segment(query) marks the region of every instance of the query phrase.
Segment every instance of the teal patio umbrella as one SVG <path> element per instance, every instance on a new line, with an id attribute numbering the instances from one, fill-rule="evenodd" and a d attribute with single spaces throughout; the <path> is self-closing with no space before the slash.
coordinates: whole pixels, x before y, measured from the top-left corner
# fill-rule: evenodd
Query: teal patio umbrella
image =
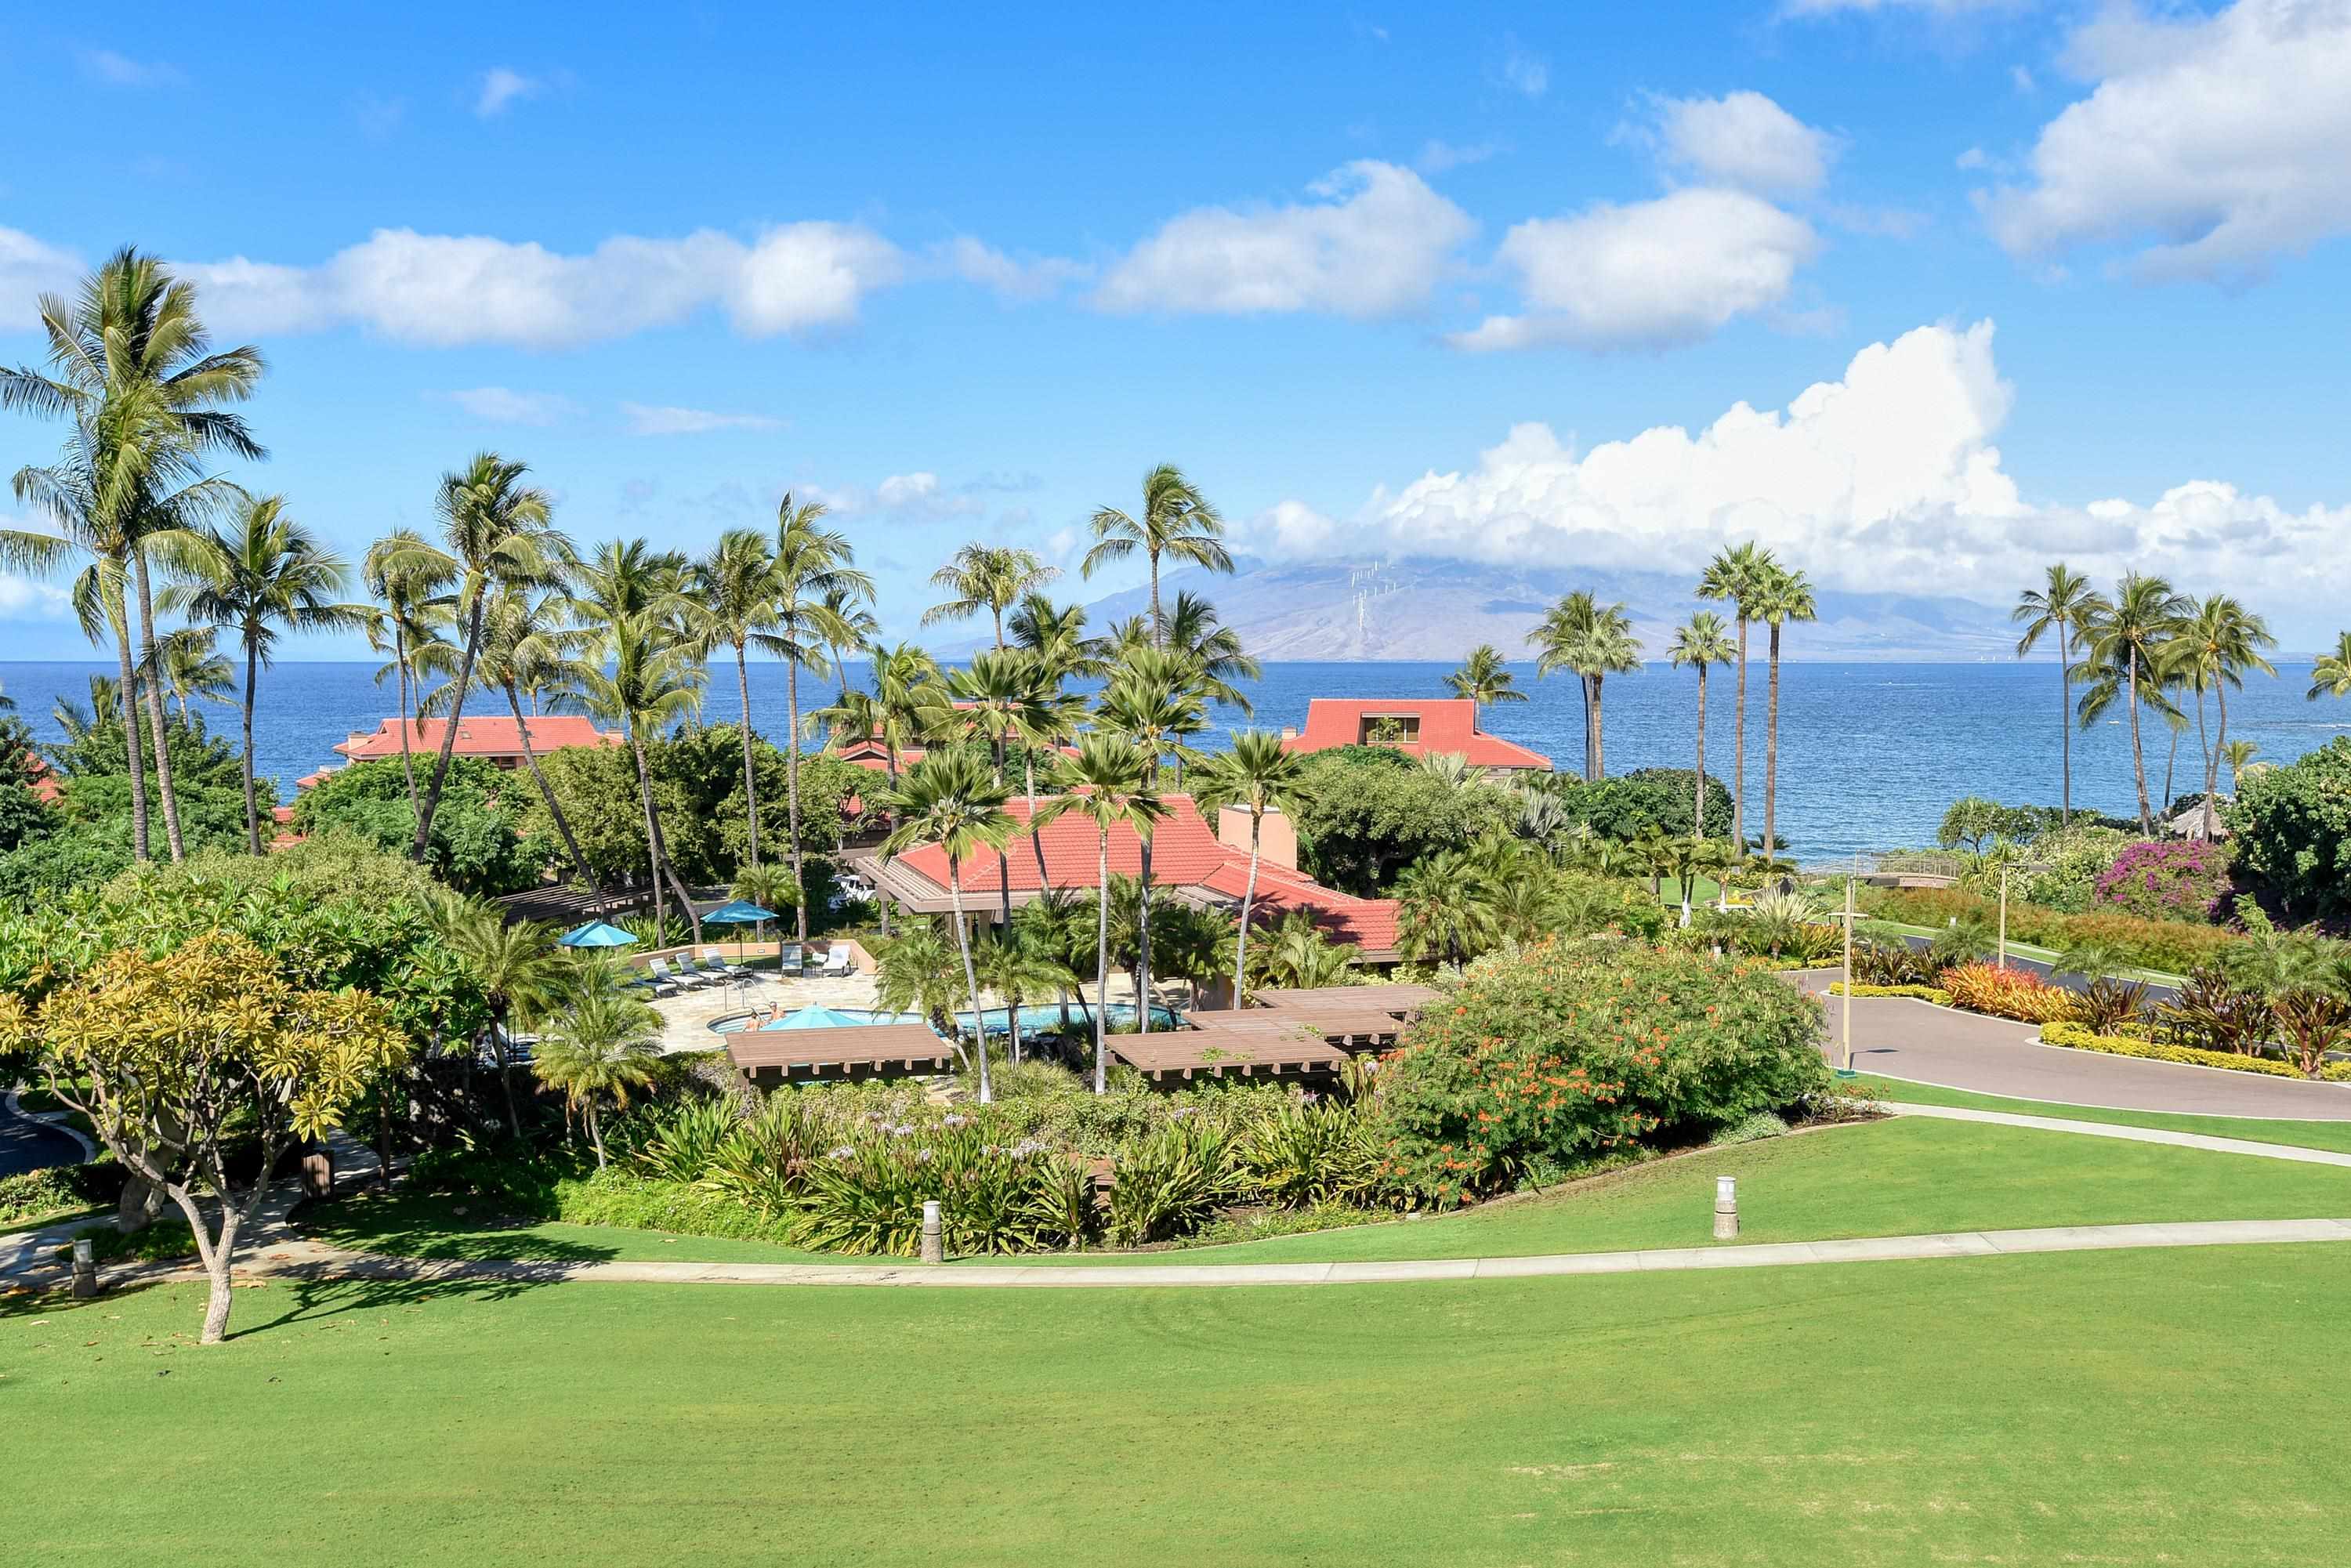
<path id="1" fill-rule="evenodd" d="M 779 1021 L 765 1026 L 769 1030 L 791 1030 L 823 1029 L 862 1026 L 873 1021 L 869 1018 L 853 1015 L 823 1005 L 812 1005 L 798 1009 Z"/>
<path id="2" fill-rule="evenodd" d="M 735 900 L 705 914 L 702 917 L 705 924 L 737 925 L 762 924 L 777 917 L 777 913 L 747 901 Z M 744 950 L 741 937 L 738 931 L 738 964 L 743 959 Z"/>
<path id="3" fill-rule="evenodd" d="M 566 933 L 558 939 L 560 945 L 576 948 L 612 948 L 636 945 L 639 938 L 623 929 L 601 920 L 587 923 Z"/>

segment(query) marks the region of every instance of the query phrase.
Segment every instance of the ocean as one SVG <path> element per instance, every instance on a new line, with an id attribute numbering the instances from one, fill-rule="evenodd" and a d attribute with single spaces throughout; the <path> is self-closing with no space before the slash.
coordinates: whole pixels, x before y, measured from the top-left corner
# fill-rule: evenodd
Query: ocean
<path id="1" fill-rule="evenodd" d="M 1809 862 L 1871 850 L 1929 843 L 1946 806 L 1962 794 L 2054 805 L 2059 794 L 2059 686 L 2053 664 L 2001 662 L 1975 664 L 1792 663 L 1782 665 L 1779 825 L 1794 855 Z M 290 799 L 292 780 L 337 759 L 330 746 L 393 712 L 391 691 L 373 683 L 373 664 L 285 662 L 264 673 L 256 724 L 257 770 L 281 780 L 281 799 Z M 1302 725 L 1311 696 L 1376 698 L 1445 696 L 1443 663 L 1287 663 L 1270 664 L 1249 690 L 1255 717 L 1219 710 L 1211 746 L 1231 727 Z M 1604 707 L 1609 771 L 1692 763 L 1695 674 L 1656 664 L 1606 682 Z M 2253 677 L 2231 700 L 2231 737 L 2255 741 L 2262 760 L 2287 762 L 2351 729 L 2351 702 L 2306 702 L 2307 664 Z M 1485 717 L 1487 729 L 1550 755 L 1563 771 L 1582 768 L 1583 708 L 1573 678 L 1536 679 L 1531 664 L 1513 667 L 1529 701 L 1495 706 Z M 2117 714 L 2074 737 L 2074 804 L 2120 815 L 2135 814 L 2126 715 Z M 0 687 L 42 741 L 61 737 L 50 710 L 60 695 L 87 703 L 89 674 L 112 671 L 108 664 L 0 662 Z M 1729 778 L 1735 671 L 1708 676 L 1708 771 Z M 1750 665 L 1748 735 L 1750 831 L 1760 831 L 1765 677 L 1761 661 Z M 785 683 L 780 666 L 755 663 L 750 673 L 753 723 L 772 738 L 784 730 Z M 740 709 L 732 666 L 714 667 L 704 714 L 708 723 L 733 722 Z M 2152 715 L 2142 719 L 2151 788 L 2159 800 L 2170 733 Z M 2192 727 L 2180 743 L 2173 792 L 2183 796 L 2201 788 L 2201 761 Z M 803 708 L 828 704 L 833 683 L 802 675 Z M 235 707 L 208 707 L 208 723 L 235 738 Z"/>

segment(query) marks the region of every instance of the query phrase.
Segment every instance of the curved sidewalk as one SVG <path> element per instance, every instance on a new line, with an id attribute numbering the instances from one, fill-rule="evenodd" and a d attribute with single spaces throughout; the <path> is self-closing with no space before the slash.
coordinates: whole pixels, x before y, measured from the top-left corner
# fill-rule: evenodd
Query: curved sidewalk
<path id="1" fill-rule="evenodd" d="M 2351 1086 L 2088 1052 L 2040 1043 L 2037 1028 L 1901 998 L 1854 998 L 1855 1070 L 1991 1095 L 2122 1110 L 2272 1119 L 2351 1121 Z M 1829 1035 L 1828 1055 L 1842 1064 L 1844 998 L 1823 995 Z M 1825 985 L 1808 973 L 1802 983 L 1807 993 L 1820 995 Z"/>

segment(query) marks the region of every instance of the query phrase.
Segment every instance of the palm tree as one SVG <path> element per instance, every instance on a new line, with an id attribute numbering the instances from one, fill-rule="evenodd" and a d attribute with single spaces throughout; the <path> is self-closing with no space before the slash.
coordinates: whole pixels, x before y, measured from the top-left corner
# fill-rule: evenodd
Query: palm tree
<path id="1" fill-rule="evenodd" d="M 2315 662 L 2312 673 L 2312 683 L 2306 694 L 2307 700 L 2314 701 L 2323 695 L 2339 697 L 2351 696 L 2351 632 L 2338 633 L 2338 642 L 2333 653 L 2320 656 Z"/>
<path id="2" fill-rule="evenodd" d="M 940 918 L 915 921 L 896 936 L 883 942 L 875 955 L 875 1007 L 888 1013 L 917 1012 L 950 1042 L 959 1061 L 968 1066 L 970 1058 L 954 1024 L 957 975 L 956 958 L 944 936 Z"/>
<path id="3" fill-rule="evenodd" d="M 410 857 L 422 864 L 454 751 L 465 696 L 471 688 L 488 601 L 502 585 L 552 586 L 558 581 L 565 545 L 551 525 L 551 501 L 545 491 L 523 484 L 528 466 L 488 452 L 478 453 L 465 469 L 444 474 L 434 500 L 443 542 L 439 548 L 421 538 L 388 550 L 379 559 L 379 570 L 426 578 L 444 575 L 455 586 L 455 622 L 460 634 L 453 695 L 439 756 L 422 796 Z"/>
<path id="4" fill-rule="evenodd" d="M 1096 704 L 1096 726 L 1135 741 L 1150 761 L 1149 785 L 1156 791 L 1162 760 L 1172 758 L 1179 767 L 1195 757 L 1187 739 L 1207 728 L 1205 703 L 1192 685 L 1197 671 L 1189 661 L 1164 649 L 1144 648 L 1128 653 Z M 1138 942 L 1139 1029 L 1148 1032 L 1151 965 L 1150 918 L 1152 846 L 1147 839 L 1140 845 Z"/>
<path id="5" fill-rule="evenodd" d="M 2119 698 L 2128 701 L 2132 755 L 2142 835 L 2152 836 L 2152 815 L 2141 738 L 2139 712 L 2142 705 L 2152 704 L 2160 714 L 2171 708 L 2160 687 L 2168 642 L 2189 603 L 2165 579 L 2132 571 L 2121 579 L 2111 600 L 2097 604 L 2083 632 L 2084 662 L 2080 673 L 2092 683 L 2076 707 L 2085 727 Z"/>
<path id="6" fill-rule="evenodd" d="M 486 614 L 476 674 L 502 692 L 517 727 L 517 740 L 526 767 L 582 882 L 601 907 L 604 894 L 558 797 L 538 763 L 522 699 L 526 691 L 531 695 L 531 714 L 576 706 L 583 680 L 583 666 L 566 651 L 578 634 L 561 623 L 569 601 L 565 595 L 504 584 L 493 599 Z"/>
<path id="7" fill-rule="evenodd" d="M 1695 669 L 1698 677 L 1696 719 L 1696 777 L 1694 784 L 1693 836 L 1703 839 L 1706 772 L 1707 678 L 1709 665 L 1729 663 L 1737 653 L 1722 618 L 1711 612 L 1699 612 L 1684 626 L 1678 629 L 1667 651 L 1672 665 Z"/>
<path id="8" fill-rule="evenodd" d="M 1234 682 L 1260 679 L 1263 671 L 1258 661 L 1248 654 L 1236 631 L 1221 624 L 1214 605 L 1202 596 L 1182 590 L 1155 639 L 1141 616 L 1113 624 L 1109 641 L 1111 656 L 1121 660 L 1155 645 L 1181 662 L 1187 669 L 1186 686 L 1205 701 L 1237 708 L 1247 717 L 1253 713 L 1252 704 Z"/>
<path id="9" fill-rule="evenodd" d="M 870 650 L 881 632 L 881 622 L 869 607 L 871 595 L 852 582 L 836 582 L 823 593 L 823 609 L 835 620 L 840 635 L 828 641 L 828 650 L 842 697 L 849 693 L 847 668 L 848 655 Z"/>
<path id="10" fill-rule="evenodd" d="M 1802 570 L 1780 568 L 1771 572 L 1761 586 L 1753 606 L 1755 615 L 1768 623 L 1768 681 L 1764 829 L 1762 847 L 1767 854 L 1775 853 L 1779 845 L 1775 818 L 1782 636 L 1783 625 L 1789 622 L 1808 622 L 1818 618 L 1813 585 Z"/>
<path id="11" fill-rule="evenodd" d="M 236 688 L 233 667 L 217 650 L 217 630 L 206 624 L 178 627 L 157 639 L 158 670 L 140 672 L 142 682 L 156 682 L 177 705 L 183 727 L 193 724 L 192 700 L 225 701 Z M 169 613 L 174 601 L 173 587 L 168 587 L 157 599 Z"/>
<path id="12" fill-rule="evenodd" d="M 394 529 L 371 546 L 360 570 L 367 591 L 383 605 L 369 632 L 372 648 L 392 653 L 392 661 L 375 674 L 380 685 L 387 673 L 397 676 L 402 768 L 413 813 L 421 812 L 421 798 L 416 782 L 411 747 L 418 708 L 412 691 L 420 698 L 419 655 L 428 649 L 446 649 L 443 630 L 453 617 L 446 593 L 454 579 L 454 566 L 413 529 Z"/>
<path id="13" fill-rule="evenodd" d="M 2061 685 L 2061 824 L 2070 826 L 2070 741 L 2074 704 L 2070 694 L 2074 673 L 2073 646 L 2103 608 L 2104 601 L 2091 588 L 2087 578 L 2059 562 L 2047 567 L 2043 587 L 2022 591 L 2011 620 L 2026 623 L 2017 647 L 2017 657 L 2026 657 L 2043 636 L 2053 630 L 2057 633 Z"/>
<path id="14" fill-rule="evenodd" d="M 1438 956 L 1456 966 L 1473 956 L 1491 938 L 1493 928 L 1487 878 L 1468 852 L 1442 849 L 1414 862 L 1396 880 L 1398 946 L 1409 956 Z"/>
<path id="15" fill-rule="evenodd" d="M 2215 803 L 2221 747 L 2227 746 L 2227 692 L 2231 686 L 2241 689 L 2245 671 L 2257 670 L 2273 676 L 2277 673 L 2262 652 L 2276 643 L 2262 617 L 2251 613 L 2233 597 L 2219 593 L 2205 600 L 2181 624 L 2175 639 L 2175 667 L 2198 691 L 2198 721 L 2205 764 L 2202 828 L 2206 839 L 2214 837 L 2218 827 Z M 2210 688 L 2216 695 L 2219 726 L 2208 746 L 2202 741 L 2203 692 Z"/>
<path id="16" fill-rule="evenodd" d="M 1489 644 L 1482 644 L 1469 652 L 1461 669 L 1445 677 L 1446 684 L 1457 697 L 1473 702 L 1473 728 L 1477 725 L 1480 707 L 1497 703 L 1529 701 L 1528 695 L 1514 688 L 1514 675 L 1509 671 L 1498 650 Z"/>
<path id="17" fill-rule="evenodd" d="M 536 922 L 508 922 L 498 906 L 471 900 L 449 900 L 435 922 L 442 940 L 483 995 L 488 1017 L 487 1036 L 498 1065 L 510 1134 L 517 1139 L 523 1135 L 512 1085 L 511 1026 L 519 1018 L 532 1018 L 552 1004 L 568 977 L 569 966 L 550 928 Z"/>
<path id="18" fill-rule="evenodd" d="M 246 659 L 242 700 L 242 780 L 250 853 L 263 853 L 256 784 L 254 728 L 258 672 L 271 664 L 279 634 L 354 630 L 367 624 L 367 607 L 340 601 L 350 576 L 346 564 L 287 512 L 283 496 L 248 497 L 227 528 L 211 532 L 192 557 L 190 580 L 164 594 L 166 607 L 183 611 L 198 625 L 235 631 Z"/>
<path id="19" fill-rule="evenodd" d="M 1287 813 L 1294 819 L 1306 802 L 1310 788 L 1303 757 L 1286 749 L 1278 734 L 1252 729 L 1233 735 L 1231 749 L 1208 760 L 1199 770 L 1194 792 L 1204 818 L 1231 806 L 1248 810 L 1250 826 L 1249 869 L 1239 912 L 1235 948 L 1236 1007 L 1243 1005 L 1242 977 L 1246 976 L 1247 943 L 1261 857 L 1261 827 L 1268 813 Z"/>
<path id="20" fill-rule="evenodd" d="M 977 850 L 999 847 L 1013 830 L 1012 819 L 1005 808 L 1009 794 L 983 760 L 967 751 L 955 749 L 927 753 L 890 793 L 887 804 L 898 821 L 880 847 L 884 861 L 914 846 L 937 845 L 946 852 L 956 936 L 978 1036 L 979 1100 L 991 1101 L 984 1030 L 977 1030 L 981 1016 L 977 980 L 962 897 L 960 865 Z"/>
<path id="21" fill-rule="evenodd" d="M 1022 1061 L 1019 1012 L 1025 998 L 1049 990 L 1065 991 L 1074 977 L 1032 932 L 1014 922 L 1001 926 L 977 946 L 974 960 L 977 975 L 1003 1003 L 1007 1012 L 1010 1060 L 1016 1063 Z M 978 1033 L 985 1039 L 984 1018 L 978 1022 Z"/>
<path id="22" fill-rule="evenodd" d="M 1092 821 L 1098 831 L 1097 934 L 1097 986 L 1092 1010 L 1094 1050 L 1094 1092 L 1106 1092 L 1107 1051 L 1104 1017 L 1108 1001 L 1110 884 L 1108 852 L 1112 830 L 1123 825 L 1133 831 L 1146 848 L 1156 822 L 1167 813 L 1152 782 L 1156 760 L 1131 737 L 1094 729 L 1081 737 L 1077 757 L 1062 764 L 1059 780 L 1066 792 L 1041 808 L 1038 826 L 1072 810 Z M 1149 1010 L 1147 995 L 1138 991 L 1137 1016 L 1147 1028 Z"/>
<path id="23" fill-rule="evenodd" d="M 946 684 L 956 727 L 964 734 L 982 740 L 988 747 L 998 786 L 1007 787 L 1006 767 L 1008 745 L 1018 742 L 1028 756 L 1053 732 L 1054 723 L 1037 682 L 1034 665 L 1025 655 L 1008 650 L 984 650 L 975 655 L 968 667 L 949 673 Z M 1008 853 L 998 847 L 998 869 L 1003 924 L 1010 924 L 1011 909 Z M 1027 795 L 1032 817 L 1036 803 L 1032 762 Z M 1042 848 L 1037 843 L 1040 885 L 1045 885 Z"/>
<path id="24" fill-rule="evenodd" d="M 1604 778 L 1603 687 L 1605 675 L 1640 670 L 1640 643 L 1633 637 L 1630 621 L 1623 603 L 1601 606 L 1591 591 L 1578 591 L 1561 599 L 1527 639 L 1538 648 L 1537 678 L 1565 669 L 1579 675 L 1585 704 L 1585 779 L 1593 782 Z"/>
<path id="25" fill-rule="evenodd" d="M 1164 641 L 1167 624 L 1160 605 L 1160 563 L 1163 556 L 1195 564 L 1207 570 L 1230 573 L 1235 566 L 1223 541 L 1227 526 L 1217 510 L 1174 464 L 1161 464 L 1145 475 L 1143 483 L 1143 504 L 1138 517 L 1112 507 L 1098 507 L 1090 523 L 1095 542 L 1081 561 L 1081 574 L 1089 580 L 1102 566 L 1143 552 L 1149 564 L 1152 627 Z"/>
<path id="26" fill-rule="evenodd" d="M 1059 685 L 1071 679 L 1097 677 L 1107 672 L 1109 649 L 1101 640 L 1086 637 L 1087 611 L 1080 605 L 1057 606 L 1042 593 L 1026 594 L 1009 620 L 1012 645 L 1036 654 Z"/>
<path id="27" fill-rule="evenodd" d="M 690 614 L 696 631 L 697 650 L 704 657 L 722 645 L 732 650 L 737 669 L 743 774 L 748 821 L 747 859 L 753 867 L 759 863 L 759 824 L 747 668 L 747 649 L 752 636 L 768 629 L 773 620 L 773 559 L 763 535 L 753 529 L 728 529 L 693 568 Z"/>
<path id="28" fill-rule="evenodd" d="M 629 1089 L 651 1083 L 664 1020 L 654 1009 L 611 977 L 591 970 L 536 1049 L 532 1066 L 542 1082 L 563 1092 L 571 1104 L 581 1109 L 601 1170 L 607 1164 L 599 1115 L 599 1098 L 609 1094 L 622 1110 L 627 1108 Z"/>
<path id="29" fill-rule="evenodd" d="M 993 615 L 995 649 L 1005 649 L 1005 611 L 1060 575 L 1059 569 L 1044 565 L 1032 551 L 1005 547 L 992 547 L 975 542 L 962 546 L 949 562 L 934 573 L 931 582 L 953 595 L 948 601 L 925 610 L 920 621 L 925 626 L 964 620 L 985 610 Z"/>
<path id="30" fill-rule="evenodd" d="M 796 937 L 807 940 L 806 884 L 799 826 L 799 766 L 801 735 L 797 674 L 804 665 L 820 675 L 827 673 L 824 647 L 847 642 L 852 634 L 838 615 L 826 606 L 825 596 L 839 588 L 871 596 L 872 579 L 850 565 L 853 553 L 846 535 L 820 526 L 830 508 L 822 502 L 799 502 L 788 492 L 779 503 L 775 547 L 769 576 L 768 624 L 752 638 L 763 651 L 784 661 L 787 674 L 788 725 L 786 746 L 789 848 L 794 880 Z"/>
<path id="31" fill-rule="evenodd" d="M 127 575 L 138 601 L 141 666 L 159 669 L 150 555 L 169 556 L 188 540 L 197 512 L 227 502 L 235 487 L 201 475 L 204 460 L 216 453 L 254 462 L 266 456 L 241 417 L 225 407 L 249 398 L 266 368 L 258 350 L 248 346 L 214 352 L 195 309 L 196 290 L 152 258 L 126 246 L 83 279 L 75 300 L 45 293 L 37 302 L 51 375 L 27 368 L 0 369 L 0 410 L 68 420 L 75 429 L 58 469 L 25 469 L 16 476 L 16 498 L 35 504 L 64 528 L 70 544 L 0 543 L 0 563 L 47 571 L 72 549 L 87 550 Z M 151 681 L 146 704 L 160 797 L 172 858 L 184 858 L 160 688 Z M 145 856 L 143 771 L 135 758 L 131 767 L 136 852 Z"/>
<path id="32" fill-rule="evenodd" d="M 2231 789 L 2232 797 L 2239 791 L 2241 775 L 2252 763 L 2258 751 L 2257 743 L 2248 740 L 2237 740 L 2225 743 L 2219 747 L 2220 755 L 2229 767 Z"/>
<path id="33" fill-rule="evenodd" d="M 1753 540 L 1719 551 L 1704 570 L 1697 592 L 1699 599 L 1731 602 L 1736 624 L 1738 669 L 1734 711 L 1733 841 L 1743 853 L 1747 842 L 1744 812 L 1744 723 L 1749 643 L 1748 631 L 1758 594 L 1777 563 L 1771 552 Z"/>

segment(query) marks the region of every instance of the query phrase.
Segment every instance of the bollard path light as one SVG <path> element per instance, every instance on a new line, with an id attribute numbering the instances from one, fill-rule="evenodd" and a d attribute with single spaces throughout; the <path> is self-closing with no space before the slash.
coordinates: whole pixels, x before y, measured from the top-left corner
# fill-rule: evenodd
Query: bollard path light
<path id="1" fill-rule="evenodd" d="M 923 1264 L 940 1264 L 944 1262 L 943 1232 L 940 1203 L 936 1200 L 924 1200 L 919 1260 Z"/>
<path id="2" fill-rule="evenodd" d="M 1717 1177 L 1713 1235 L 1716 1239 L 1733 1239 L 1739 1236 L 1739 1222 L 1736 1196 L 1736 1177 L 1725 1176 Z"/>

